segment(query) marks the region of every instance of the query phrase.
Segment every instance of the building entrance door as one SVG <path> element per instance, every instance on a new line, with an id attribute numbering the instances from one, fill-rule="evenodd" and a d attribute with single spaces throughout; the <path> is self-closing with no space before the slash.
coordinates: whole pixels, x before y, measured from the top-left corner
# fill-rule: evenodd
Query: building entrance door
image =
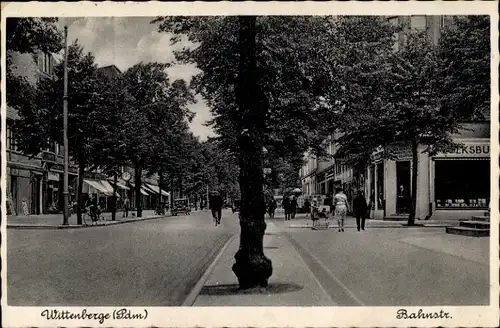
<path id="1" fill-rule="evenodd" d="M 31 214 L 40 214 L 39 210 L 40 208 L 40 196 L 39 192 L 40 188 L 40 178 L 38 177 L 33 177 L 30 182 L 31 196 Z"/>
<path id="2" fill-rule="evenodd" d="M 404 214 L 409 213 L 410 207 L 411 178 L 411 161 L 396 161 L 397 186 L 397 192 L 396 209 L 397 213 Z"/>

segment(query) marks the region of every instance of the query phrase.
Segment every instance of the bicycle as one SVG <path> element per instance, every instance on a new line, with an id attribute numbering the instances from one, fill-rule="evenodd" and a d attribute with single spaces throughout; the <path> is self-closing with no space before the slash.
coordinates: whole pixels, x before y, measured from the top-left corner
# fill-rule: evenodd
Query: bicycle
<path id="1" fill-rule="evenodd" d="M 101 225 L 105 225 L 106 223 L 105 217 L 101 215 L 102 213 L 97 209 L 94 214 L 90 208 L 85 208 L 82 212 L 82 219 L 85 225 L 88 226 Z"/>

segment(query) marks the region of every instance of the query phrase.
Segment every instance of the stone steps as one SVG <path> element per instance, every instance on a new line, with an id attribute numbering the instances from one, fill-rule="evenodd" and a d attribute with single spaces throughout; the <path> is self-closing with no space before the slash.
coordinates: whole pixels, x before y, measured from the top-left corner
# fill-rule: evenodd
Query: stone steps
<path id="1" fill-rule="evenodd" d="M 465 220 L 459 221 L 459 227 L 452 227 L 450 226 L 446 228 L 446 233 L 460 235 L 478 237 L 484 237 L 490 235 L 490 215 L 489 211 L 483 212 L 483 216 L 473 216 L 471 220 Z"/>
<path id="2" fill-rule="evenodd" d="M 460 221 L 459 224 L 460 227 L 466 227 L 480 229 L 490 229 L 490 222 L 488 221 L 483 221 L 470 220 L 466 221 Z"/>
<path id="3" fill-rule="evenodd" d="M 468 227 L 464 226 L 459 226 L 457 227 L 446 227 L 446 233 L 451 234 L 468 236 L 475 237 L 486 237 L 490 235 L 490 230 L 489 228 L 485 229 Z"/>
<path id="4" fill-rule="evenodd" d="M 473 219 L 477 221 L 484 221 L 488 222 L 490 221 L 490 217 L 489 215 L 485 215 L 483 216 L 473 216 Z"/>
<path id="5" fill-rule="evenodd" d="M 407 214 L 397 214 L 395 215 L 384 216 L 383 221 L 408 221 L 409 215 Z"/>

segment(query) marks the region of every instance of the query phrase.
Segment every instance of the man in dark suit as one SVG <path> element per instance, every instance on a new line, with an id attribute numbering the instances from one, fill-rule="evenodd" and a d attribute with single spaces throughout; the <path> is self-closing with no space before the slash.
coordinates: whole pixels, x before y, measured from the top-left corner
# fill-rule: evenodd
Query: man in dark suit
<path id="1" fill-rule="evenodd" d="M 215 221 L 215 226 L 220 225 L 221 218 L 221 214 L 223 203 L 222 197 L 217 193 L 219 192 L 214 192 L 210 198 L 209 201 L 209 207 L 212 211 L 212 215 Z"/>
<path id="2" fill-rule="evenodd" d="M 356 197 L 353 202 L 353 210 L 356 217 L 357 229 L 359 232 L 360 228 L 365 231 L 365 220 L 367 215 L 368 209 L 366 200 L 363 194 L 363 191 L 359 190 Z"/>

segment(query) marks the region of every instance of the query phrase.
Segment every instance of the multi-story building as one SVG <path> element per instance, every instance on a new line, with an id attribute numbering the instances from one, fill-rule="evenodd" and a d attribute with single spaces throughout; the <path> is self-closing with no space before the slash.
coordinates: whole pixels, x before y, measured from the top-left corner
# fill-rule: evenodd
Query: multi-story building
<path id="1" fill-rule="evenodd" d="M 6 129 L 7 145 L 6 149 L 7 165 L 7 189 L 8 213 L 21 215 L 28 214 L 40 214 L 49 212 L 53 210 L 62 208 L 63 197 L 62 193 L 63 155 L 64 151 L 63 147 L 54 142 L 48 143 L 47 148 L 43 149 L 37 156 L 29 156 L 20 152 L 16 146 L 16 141 L 13 135 L 12 126 L 19 118 L 18 111 L 7 104 Z M 52 76 L 55 62 L 53 55 L 46 53 L 28 54 L 12 53 L 12 70 L 14 74 L 25 77 L 34 86 L 42 76 Z M 69 173 L 69 179 L 70 194 L 74 195 L 76 188 L 77 172 L 74 166 L 70 164 Z"/>
<path id="2" fill-rule="evenodd" d="M 313 195 L 317 193 L 317 183 L 316 179 L 317 163 L 317 158 L 312 154 L 307 153 L 305 156 L 305 163 L 300 171 L 300 179 L 302 183 L 302 191 L 304 195 Z"/>
<path id="3" fill-rule="evenodd" d="M 451 136 L 455 142 L 465 144 L 465 149 L 451 153 L 443 153 L 431 156 L 424 152 L 424 145 L 419 145 L 418 165 L 416 218 L 423 219 L 432 217 L 436 219 L 443 218 L 461 218 L 473 216 L 483 212 L 489 207 L 490 179 L 489 168 L 490 144 L 490 130 L 489 113 L 485 113 L 485 121 L 463 122 L 464 129 L 458 133 Z M 411 151 L 409 146 L 400 144 L 387 145 L 396 156 L 395 160 L 382 159 L 376 151 L 373 155 L 371 164 L 366 171 L 366 180 L 365 191 L 374 201 L 373 218 L 381 218 L 400 215 L 406 216 L 410 208 L 408 197 L 412 187 L 412 170 Z M 389 18 L 396 23 L 406 23 L 407 28 L 425 30 L 433 42 L 437 45 L 441 36 L 442 29 L 453 22 L 453 18 L 449 16 L 422 16 L 397 16 Z M 395 51 L 403 47 L 405 42 L 403 34 L 395 35 Z"/>
<path id="4" fill-rule="evenodd" d="M 316 195 L 331 195 L 335 193 L 335 188 L 341 186 L 351 201 L 355 190 L 364 184 L 364 180 L 360 180 L 358 175 L 355 174 L 355 168 L 342 159 L 335 157 L 338 147 L 335 142 L 341 135 L 336 133 L 323 142 L 323 146 L 326 151 L 326 157 L 318 159 L 310 155 L 306 155 L 307 164 L 301 169 L 301 177 L 303 188 L 303 193 L 305 196 Z M 309 188 L 308 184 L 312 184 L 314 182 L 313 186 Z"/>
<path id="5" fill-rule="evenodd" d="M 465 144 L 465 149 L 452 153 L 443 153 L 431 156 L 423 152 L 425 146 L 419 146 L 416 217 L 422 219 L 432 217 L 437 219 L 442 218 L 463 218 L 480 214 L 489 207 L 490 179 L 490 113 L 485 113 L 485 121 L 464 122 L 464 129 L 451 137 L 457 142 Z M 334 185 L 342 185 L 349 196 L 356 189 L 362 189 L 373 205 L 372 217 L 378 219 L 398 215 L 406 216 L 409 211 L 408 197 L 404 197 L 411 191 L 412 160 L 409 146 L 397 144 L 387 145 L 396 156 L 395 160 L 383 159 L 380 155 L 382 148 L 372 154 L 372 161 L 364 171 L 345 165 L 340 159 L 332 159 L 325 161 L 318 161 L 316 167 L 311 167 L 311 160 L 308 161 L 308 168 L 301 171 L 303 186 L 307 184 L 306 181 L 317 181 L 317 186 L 313 193 L 331 193 Z M 407 28 L 426 30 L 434 44 L 438 42 L 443 28 L 454 21 L 452 17 L 446 16 L 396 16 L 388 18 L 396 24 L 405 23 Z M 405 43 L 404 33 L 397 33 L 395 37 L 394 51 L 398 51 Z M 325 144 L 331 154 L 335 154 L 335 143 L 330 141 Z M 304 194 L 308 195 L 313 194 L 308 188 L 304 188 Z M 333 141 L 339 136 L 333 136 Z"/>

